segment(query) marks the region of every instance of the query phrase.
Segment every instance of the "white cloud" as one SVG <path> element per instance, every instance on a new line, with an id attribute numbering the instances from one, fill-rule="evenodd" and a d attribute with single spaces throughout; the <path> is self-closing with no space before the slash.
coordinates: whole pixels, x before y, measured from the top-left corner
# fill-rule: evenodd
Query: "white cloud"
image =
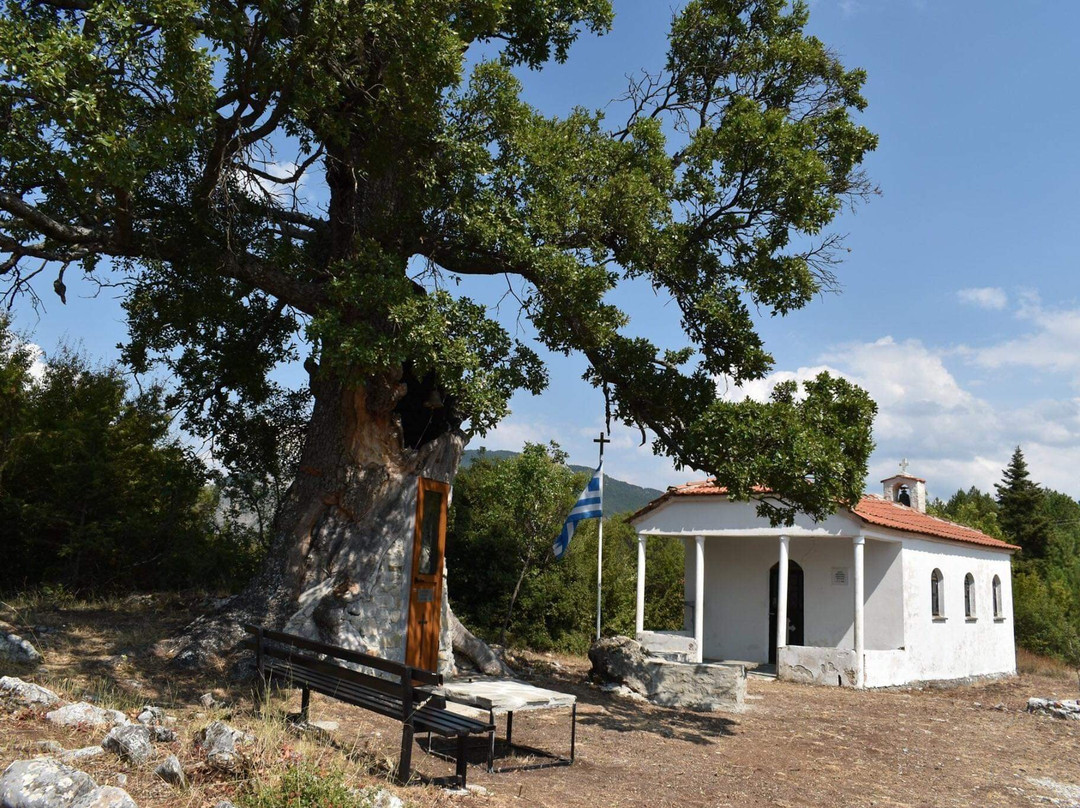
<path id="1" fill-rule="evenodd" d="M 1035 480 L 1076 497 L 1080 489 L 1074 470 L 1080 466 L 1080 398 L 1045 399 L 1026 402 L 1018 406 L 996 404 L 960 383 L 946 365 L 957 356 L 956 351 L 934 349 L 915 339 L 899 341 L 886 336 L 876 341 L 838 346 L 820 357 L 820 363 L 790 371 L 779 371 L 728 393 L 731 398 L 747 396 L 764 401 L 778 381 L 811 379 L 823 370 L 843 376 L 864 388 L 879 405 L 874 427 L 876 448 L 870 460 L 866 491 L 877 492 L 879 480 L 895 474 L 899 460 L 908 458 L 911 472 L 927 479 L 930 495 L 946 498 L 956 490 L 974 485 L 992 494 L 1014 447 L 1021 444 Z"/>
<path id="2" fill-rule="evenodd" d="M 477 448 L 484 447 L 490 450 L 505 450 L 517 452 L 521 451 L 525 443 L 548 443 L 559 431 L 547 424 L 534 420 L 529 421 L 519 420 L 511 415 L 482 437 L 474 437 L 469 444 L 469 448 Z"/>
<path id="3" fill-rule="evenodd" d="M 732 401 L 747 397 L 765 401 L 778 381 L 811 379 L 823 371 L 842 376 L 864 388 L 879 406 L 873 430 L 876 447 L 869 464 L 867 492 L 878 492 L 880 480 L 894 474 L 902 457 L 910 461 L 910 471 L 926 479 L 930 495 L 946 498 L 958 489 L 975 486 L 991 494 L 1016 445 L 1022 446 L 1034 480 L 1075 497 L 1080 495 L 1080 480 L 1074 471 L 1080 467 L 1080 396 L 1030 398 L 1016 403 L 1015 384 L 1008 390 L 1012 400 L 1006 404 L 993 377 L 970 382 L 957 378 L 950 366 L 978 357 L 974 349 L 938 348 L 916 339 L 897 339 L 887 335 L 874 341 L 835 346 L 804 367 L 773 372 L 767 378 L 736 387 L 718 383 L 718 393 Z M 676 470 L 670 460 L 651 455 L 651 440 L 641 448 L 639 432 L 618 427 L 608 448 L 607 471 L 617 478 L 659 489 L 702 476 L 690 470 Z M 525 440 L 544 441 L 557 436 L 573 462 L 587 465 L 596 461 L 595 428 L 513 417 L 496 428 L 496 440 L 476 441 L 492 448 L 519 449 Z M 1058 312 L 1046 313 L 1034 301 L 1021 299 L 1022 316 L 1048 331 L 1063 334 Z"/>
<path id="4" fill-rule="evenodd" d="M 41 381 L 44 375 L 46 367 L 44 359 L 44 351 L 40 346 L 34 343 L 26 343 L 25 347 L 30 353 L 32 357 L 32 362 L 29 369 L 29 375 L 36 381 Z"/>
<path id="5" fill-rule="evenodd" d="M 977 365 L 989 369 L 1009 367 L 1025 367 L 1072 376 L 1072 382 L 1080 385 L 1080 309 L 1046 309 L 1034 295 L 1027 295 L 1022 300 L 1017 315 L 1022 321 L 1030 322 L 1033 328 L 1030 332 L 1019 337 L 980 349 L 965 351 Z"/>
<path id="6" fill-rule="evenodd" d="M 1008 296 L 1002 289 L 994 287 L 963 288 L 957 292 L 957 296 L 961 303 L 991 310 L 1003 310 L 1008 303 Z"/>

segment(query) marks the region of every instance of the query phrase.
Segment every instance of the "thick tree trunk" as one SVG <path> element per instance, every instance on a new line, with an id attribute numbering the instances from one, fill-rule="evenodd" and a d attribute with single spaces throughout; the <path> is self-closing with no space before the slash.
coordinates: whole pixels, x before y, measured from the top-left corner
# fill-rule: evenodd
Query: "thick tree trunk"
<path id="1" fill-rule="evenodd" d="M 245 637 L 241 627 L 245 621 L 278 628 L 325 642 L 400 660 L 404 658 L 404 621 L 407 615 L 411 553 L 418 476 L 452 483 L 466 442 L 460 430 L 449 424 L 432 429 L 440 414 L 409 405 L 408 399 L 424 396 L 423 384 L 388 378 L 359 387 L 326 380 L 313 381 L 314 405 L 299 470 L 276 517 L 270 551 L 261 572 L 244 591 L 217 613 L 197 620 L 176 643 L 174 661 L 184 667 L 206 664 L 234 647 Z M 492 670 L 490 651 L 468 632 L 453 631 L 467 646 L 465 654 Z M 460 623 L 451 615 L 443 633 Z"/>

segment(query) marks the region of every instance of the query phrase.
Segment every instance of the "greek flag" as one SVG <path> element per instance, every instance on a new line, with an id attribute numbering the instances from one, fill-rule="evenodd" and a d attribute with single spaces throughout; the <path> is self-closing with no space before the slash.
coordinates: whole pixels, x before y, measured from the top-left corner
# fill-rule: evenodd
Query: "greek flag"
<path id="1" fill-rule="evenodd" d="M 580 496 L 566 520 L 559 536 L 553 544 L 553 551 L 556 559 L 561 559 L 566 552 L 570 541 L 574 533 L 577 522 L 586 519 L 602 517 L 602 462 Z"/>

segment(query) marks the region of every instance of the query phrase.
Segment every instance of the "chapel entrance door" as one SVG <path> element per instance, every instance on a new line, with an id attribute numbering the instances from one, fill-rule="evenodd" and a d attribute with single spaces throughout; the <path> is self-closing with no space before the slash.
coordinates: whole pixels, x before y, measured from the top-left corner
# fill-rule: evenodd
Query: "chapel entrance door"
<path id="1" fill-rule="evenodd" d="M 437 670 L 441 616 L 443 573 L 449 490 L 448 484 L 419 477 L 416 519 L 412 560 L 406 644 L 406 665 L 434 672 Z"/>
<path id="2" fill-rule="evenodd" d="M 803 570 L 795 561 L 789 561 L 788 576 L 788 597 L 787 601 L 788 645 L 802 645 L 804 641 L 803 636 L 804 623 L 803 606 L 804 597 Z M 777 614 L 779 583 L 779 562 L 771 567 L 769 581 L 769 664 L 777 664 Z"/>

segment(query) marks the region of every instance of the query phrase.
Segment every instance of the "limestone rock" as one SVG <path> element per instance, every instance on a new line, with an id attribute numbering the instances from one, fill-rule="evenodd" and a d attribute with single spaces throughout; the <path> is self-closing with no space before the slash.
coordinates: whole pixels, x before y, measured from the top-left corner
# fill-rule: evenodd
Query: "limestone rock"
<path id="1" fill-rule="evenodd" d="M 238 808 L 231 801 L 224 799 L 215 804 L 214 808 Z"/>
<path id="2" fill-rule="evenodd" d="M 124 789 L 114 786 L 105 785 L 97 787 L 76 799 L 69 808 L 137 808 L 136 803 Z"/>
<path id="3" fill-rule="evenodd" d="M 177 740 L 177 733 L 172 728 L 161 726 L 151 726 L 150 729 L 154 740 L 159 743 L 168 743 Z"/>
<path id="4" fill-rule="evenodd" d="M 200 695 L 199 701 L 202 706 L 207 709 L 212 709 L 217 703 L 212 693 L 208 692 Z"/>
<path id="5" fill-rule="evenodd" d="M 627 637 L 612 637 L 602 639 L 591 647 L 588 653 L 592 667 L 591 674 L 603 682 L 621 683 L 646 696 L 651 682 L 651 677 L 646 670 L 646 654 L 641 644 Z"/>
<path id="6" fill-rule="evenodd" d="M 617 696 L 637 701 L 647 701 L 646 697 L 630 688 L 625 685 L 614 682 L 608 682 L 601 685 L 600 689 L 604 692 L 610 693 Z"/>
<path id="7" fill-rule="evenodd" d="M 167 759 L 161 764 L 155 768 L 154 773 L 163 780 L 171 785 L 182 788 L 187 786 L 187 782 L 182 767 L 176 755 L 169 755 Z"/>
<path id="8" fill-rule="evenodd" d="M 58 742 L 54 740 L 40 740 L 35 743 L 35 747 L 45 754 L 59 754 L 64 752 L 63 746 Z"/>
<path id="9" fill-rule="evenodd" d="M 101 746 L 105 749 L 113 752 L 122 758 L 136 764 L 141 764 L 148 760 L 153 750 L 151 738 L 153 734 L 152 729 L 144 725 L 137 724 L 125 726 L 119 726 L 112 729 L 102 742 Z"/>
<path id="10" fill-rule="evenodd" d="M 104 754 L 106 750 L 99 745 L 95 746 L 90 746 L 65 752 L 60 755 L 60 759 L 66 763 L 73 763 L 97 757 Z"/>
<path id="11" fill-rule="evenodd" d="M 404 808 L 404 804 L 402 800 L 390 791 L 384 788 L 380 788 L 371 795 L 370 804 L 375 808 Z"/>
<path id="12" fill-rule="evenodd" d="M 50 707 L 62 701 L 54 692 L 38 685 L 24 681 L 16 677 L 5 676 L 0 678 L 0 703 L 10 707 L 16 706 L 29 707 Z"/>
<path id="13" fill-rule="evenodd" d="M 81 726 L 110 726 L 127 725 L 129 722 L 126 716 L 120 711 L 99 708 L 86 702 L 79 702 L 62 707 L 46 714 L 46 720 L 59 725 L 72 727 Z"/>
<path id="14" fill-rule="evenodd" d="M 0 777 L 0 805 L 4 808 L 68 808 L 75 800 L 96 789 L 96 783 L 88 774 L 67 766 L 52 758 L 38 758 L 33 760 L 19 760 L 12 763 Z"/>
<path id="15" fill-rule="evenodd" d="M 1027 710 L 1034 713 L 1053 716 L 1058 718 L 1074 720 L 1080 720 L 1080 700 L 1059 700 L 1036 698 L 1029 698 L 1027 705 Z"/>
<path id="16" fill-rule="evenodd" d="M 249 742 L 252 737 L 220 721 L 215 721 L 199 732 L 196 738 L 199 745 L 206 751 L 208 761 L 217 768 L 227 771 L 233 771 L 239 763 L 239 756 L 236 750 L 237 745 Z"/>
<path id="17" fill-rule="evenodd" d="M 655 703 L 663 706 L 702 711 L 741 709 L 745 701 L 746 677 L 744 667 L 712 664 L 685 664 L 647 656 L 639 642 L 626 637 L 603 638 L 589 650 L 593 676 L 601 681 L 621 683 Z"/>
<path id="18" fill-rule="evenodd" d="M 39 663 L 42 659 L 42 655 L 31 643 L 12 631 L 12 627 L 0 622 L 0 660 L 17 663 L 30 664 Z"/>
<path id="19" fill-rule="evenodd" d="M 165 716 L 164 712 L 160 707 L 149 705 L 145 705 L 141 709 L 136 719 L 138 723 L 151 726 L 161 725 L 165 723 Z"/>

